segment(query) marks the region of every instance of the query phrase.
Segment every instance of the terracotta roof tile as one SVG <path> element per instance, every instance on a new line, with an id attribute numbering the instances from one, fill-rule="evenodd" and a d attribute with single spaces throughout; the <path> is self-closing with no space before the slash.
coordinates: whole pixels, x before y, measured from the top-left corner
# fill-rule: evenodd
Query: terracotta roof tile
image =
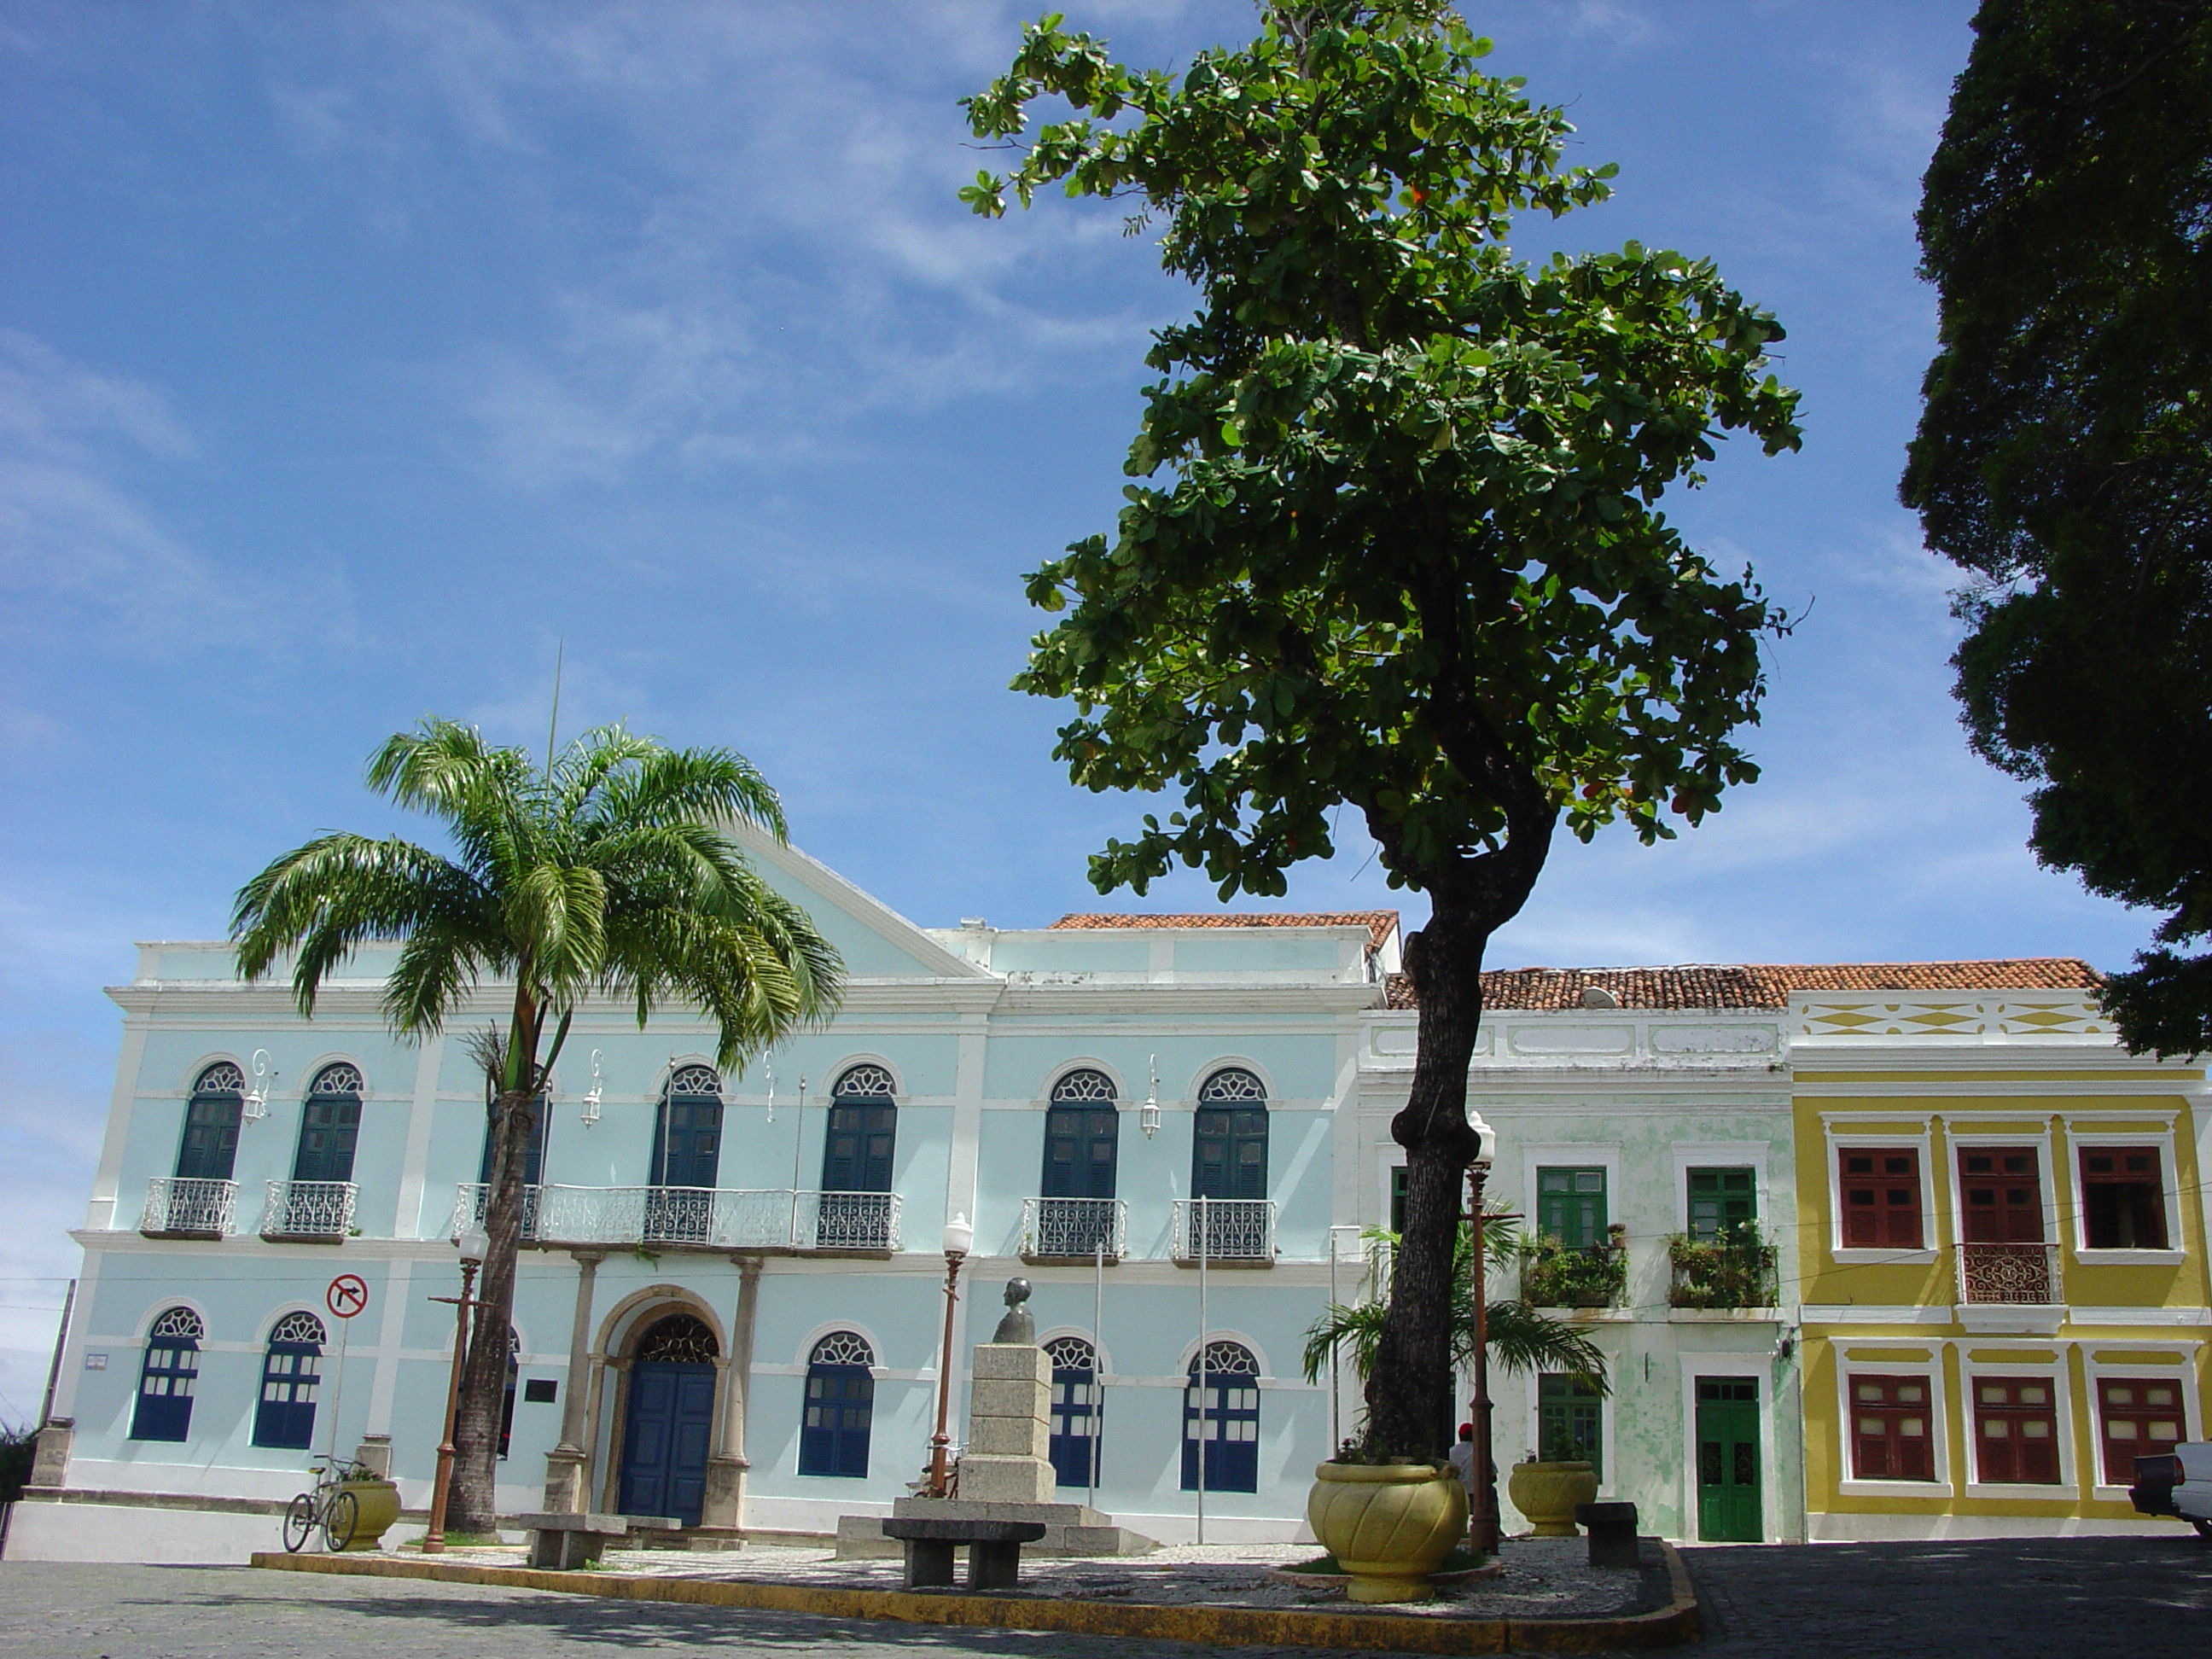
<path id="1" fill-rule="evenodd" d="M 2005 989 L 2094 989 L 2103 982 L 2100 974 L 2078 957 L 2051 957 L 1970 961 L 1877 963 L 1700 965 L 1565 969 L 1538 967 L 1485 971 L 1483 978 L 1485 1007 L 1522 1012 L 1580 1008 L 1584 990 L 1594 987 L 1613 994 L 1622 1008 L 1635 1010 L 1784 1008 L 1796 991 L 1969 991 Z M 1392 975 L 1388 988 L 1389 1006 L 1396 1009 L 1417 1006 L 1407 975 Z"/>
<path id="2" fill-rule="evenodd" d="M 1375 945 L 1381 946 L 1398 927 L 1399 914 L 1394 910 L 1305 913 L 1222 912 L 1146 915 L 1121 915 L 1100 913 L 1070 913 L 1050 925 L 1053 929 L 1182 928 L 1239 928 L 1296 927 L 1363 927 L 1369 929 Z"/>

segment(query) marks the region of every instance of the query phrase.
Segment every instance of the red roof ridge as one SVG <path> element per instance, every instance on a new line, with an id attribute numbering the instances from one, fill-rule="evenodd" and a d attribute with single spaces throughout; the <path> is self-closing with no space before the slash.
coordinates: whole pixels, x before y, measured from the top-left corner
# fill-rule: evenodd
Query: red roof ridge
<path id="1" fill-rule="evenodd" d="M 1595 988 L 1611 993 L 1623 1009 L 1784 1008 L 1792 993 L 1871 991 L 1914 993 L 2005 990 L 2095 990 L 2104 977 L 2083 959 L 2070 956 L 1887 963 L 1701 964 L 1573 969 L 1536 966 L 1485 970 L 1483 993 L 1486 1007 L 1528 1011 L 1579 1008 L 1583 990 Z M 1415 1006 L 1411 984 L 1405 975 L 1394 975 L 1387 990 L 1390 1007 Z"/>

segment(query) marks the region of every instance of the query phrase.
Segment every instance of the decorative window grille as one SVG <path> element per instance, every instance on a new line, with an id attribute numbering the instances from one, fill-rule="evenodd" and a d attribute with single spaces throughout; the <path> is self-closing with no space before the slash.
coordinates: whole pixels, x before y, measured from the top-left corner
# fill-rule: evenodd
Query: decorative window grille
<path id="1" fill-rule="evenodd" d="M 220 1061 L 205 1067 L 195 1082 L 192 1092 L 196 1096 L 229 1093 L 243 1096 L 246 1085 L 243 1070 L 234 1062 Z"/>
<path id="2" fill-rule="evenodd" d="M 2137 1457 L 2172 1453 L 2184 1437 L 2181 1384 L 2170 1379 L 2106 1377 L 2098 1381 L 2104 1482 L 2112 1486 L 2129 1486 L 2136 1480 L 2135 1461 Z"/>
<path id="3" fill-rule="evenodd" d="M 1255 1355 L 1234 1341 L 1209 1342 L 1191 1366 L 1185 1395 L 1182 1459 L 1182 1489 L 1197 1491 L 1201 1476 L 1201 1451 L 1205 1491 L 1256 1492 L 1260 1416 L 1259 1368 Z"/>
<path id="4" fill-rule="evenodd" d="M 1052 1367 L 1048 1454 L 1060 1486 L 1089 1487 L 1098 1480 L 1099 1429 L 1102 1401 L 1096 1348 L 1087 1339 L 1064 1335 L 1044 1345 Z"/>
<path id="5" fill-rule="evenodd" d="M 1848 1248 L 1922 1249 L 1923 1239 L 1919 1158 L 1914 1147 L 1883 1148 L 1844 1147 L 1838 1150 L 1843 1244 Z"/>
<path id="6" fill-rule="evenodd" d="M 886 1068 L 876 1064 L 863 1063 L 849 1067 L 838 1078 L 831 1091 L 833 1097 L 838 1099 L 892 1099 L 896 1093 L 895 1080 Z"/>
<path id="7" fill-rule="evenodd" d="M 719 1356 L 719 1345 L 710 1328 L 693 1314 L 677 1314 L 662 1318 L 647 1329 L 640 1340 L 635 1357 L 637 1363 L 712 1364 Z"/>
<path id="8" fill-rule="evenodd" d="M 1934 1480 L 1932 1385 L 1926 1377 L 1858 1374 L 1847 1379 L 1853 1474 L 1859 1480 Z"/>
<path id="9" fill-rule="evenodd" d="M 721 1080 L 714 1068 L 702 1065 L 691 1065 L 677 1069 L 670 1077 L 666 1092 L 672 1095 L 698 1096 L 719 1096 L 721 1091 Z"/>
<path id="10" fill-rule="evenodd" d="M 312 1443 L 325 1328 L 320 1320 L 307 1312 L 295 1312 L 283 1318 L 271 1331 L 264 1358 L 253 1439 L 257 1446 L 307 1450 Z"/>
<path id="11" fill-rule="evenodd" d="M 316 1076 L 309 1092 L 314 1095 L 345 1095 L 360 1096 L 365 1093 L 365 1082 L 363 1074 L 357 1066 L 345 1062 L 338 1062 L 324 1067 Z"/>
<path id="12" fill-rule="evenodd" d="M 1111 1079 L 1097 1070 L 1085 1068 L 1069 1072 L 1054 1082 L 1049 1099 L 1054 1103 L 1114 1103 L 1116 1097 Z"/>
<path id="13" fill-rule="evenodd" d="M 860 1479 L 867 1475 L 872 1416 L 874 1353 L 869 1344 L 855 1332 L 842 1331 L 826 1335 L 814 1346 L 808 1368 L 798 1470 L 800 1474 Z"/>
<path id="14" fill-rule="evenodd" d="M 1258 1077 L 1250 1071 L 1237 1067 L 1224 1067 L 1208 1077 L 1200 1091 L 1199 1099 L 1201 1103 L 1265 1103 L 1267 1097 L 1264 1086 Z"/>
<path id="15" fill-rule="evenodd" d="M 131 1433 L 131 1439 L 179 1443 L 187 1440 L 197 1375 L 199 1345 L 206 1332 L 201 1317 L 189 1308 L 179 1306 L 166 1310 L 155 1318 L 149 1330 Z"/>

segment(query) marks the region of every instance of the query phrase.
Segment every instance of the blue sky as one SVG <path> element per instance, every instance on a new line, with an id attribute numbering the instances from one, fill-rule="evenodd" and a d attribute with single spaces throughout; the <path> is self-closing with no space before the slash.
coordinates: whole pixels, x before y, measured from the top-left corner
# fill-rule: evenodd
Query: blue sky
<path id="1" fill-rule="evenodd" d="M 235 887 L 271 855 L 322 828 L 385 826 L 358 780 L 374 743 L 433 710 L 542 742 L 556 641 L 567 641 L 563 725 L 623 718 L 671 741 L 739 746 L 782 787 L 799 842 L 920 922 L 1030 925 L 1098 903 L 1084 860 L 1134 809 L 1072 789 L 1048 758 L 1055 709 L 1005 690 L 1034 627 L 1018 574 L 1111 519 L 1148 331 L 1189 305 L 1113 210 L 1058 201 L 994 225 L 969 217 L 952 193 L 979 166 L 952 101 L 1004 66 L 1029 9 L 975 0 L 886 3 L 145 5 L 3 0 L 0 42 L 0 732 L 10 797 L 0 837 L 0 1421 L 31 1414 L 112 1079 L 119 1017 L 99 988 L 129 976 L 133 939 L 216 935 Z M 1467 8 L 1505 72 L 1572 113 L 1579 161 L 1621 164 L 1613 203 L 1522 236 L 1528 254 L 1641 240 L 1708 257 L 1788 325 L 1783 373 L 1804 390 L 1805 451 L 1778 461 L 1731 453 L 1674 515 L 1723 562 L 1749 562 L 1804 625 L 1773 647 L 1762 782 L 1674 846 L 1560 842 L 1534 901 L 1493 945 L 1493 965 L 2069 954 L 2121 964 L 2148 925 L 2032 863 L 2017 788 L 1966 753 L 1948 697 L 1947 575 L 1893 496 L 1932 335 L 1932 295 L 1913 276 L 1917 185 L 1969 41 L 1966 0 L 1504 0 Z M 1251 30 L 1244 0 L 1064 0 L 1133 62 L 1169 64 Z M 1362 848 L 1300 872 L 1288 902 L 1311 908 L 1395 902 Z M 1207 902 L 1195 879 L 1155 888 L 1150 908 Z"/>

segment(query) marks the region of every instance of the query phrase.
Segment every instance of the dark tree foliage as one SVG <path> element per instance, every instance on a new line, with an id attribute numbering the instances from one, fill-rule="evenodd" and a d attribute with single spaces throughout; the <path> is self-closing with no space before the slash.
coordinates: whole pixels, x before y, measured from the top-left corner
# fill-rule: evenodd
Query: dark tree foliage
<path id="1" fill-rule="evenodd" d="M 1940 291 L 1942 349 L 1925 378 L 1926 406 L 1900 493 L 1921 514 L 1929 544 L 1971 574 L 1956 606 L 1970 630 L 1954 659 L 1965 722 L 1979 754 L 2033 787 L 2032 848 L 2045 866 L 2077 871 L 2092 891 L 2166 912 L 2154 948 L 2109 984 L 2106 1000 L 2130 1048 L 2169 1053 L 2212 1050 L 2212 957 L 2179 951 L 2212 930 L 2212 7 L 2203 0 L 1985 0 L 1974 22 L 1978 38 L 1927 176 L 1919 226 L 1926 274 Z"/>
<path id="2" fill-rule="evenodd" d="M 1748 577 L 1729 579 L 1688 547 L 1656 506 L 1668 488 L 1696 483 L 1725 431 L 1745 431 L 1769 452 L 1796 447 L 1795 397 L 1766 371 L 1778 325 L 1724 284 L 1711 263 L 1644 247 L 1529 263 L 1506 245 L 1517 215 L 1560 216 L 1604 198 L 1611 170 L 1563 167 L 1566 120 L 1477 66 L 1489 48 L 1440 0 L 1318 0 L 1263 5 L 1258 39 L 1199 54 L 1182 76 L 1129 70 L 1052 16 L 1030 27 L 1008 74 L 967 104 L 974 132 L 1014 151 L 1016 166 L 963 192 L 986 216 L 1048 188 L 1130 202 L 1136 225 L 1159 221 L 1163 263 L 1200 290 L 1196 315 L 1158 334 L 1120 521 L 1031 575 L 1031 602 L 1063 617 L 1038 640 L 1018 688 L 1073 702 L 1055 754 L 1085 787 L 1180 793 L 1180 808 L 1092 859 L 1094 884 L 1139 891 L 1176 863 L 1206 869 L 1222 896 L 1282 894 L 1290 865 L 1332 852 L 1340 808 L 1374 838 L 1392 884 L 1426 892 L 1432 914 L 1406 948 L 1420 1012 L 1416 1072 L 1392 1134 L 1407 1150 L 1407 1212 L 1366 1397 L 1373 1443 L 1414 1456 L 1441 1456 L 1451 1439 L 1452 1261 L 1473 1137 L 1464 1109 L 1487 939 L 1526 902 L 1560 821 L 1580 836 L 1620 821 L 1650 841 L 1701 817 L 1757 770 L 1735 738 L 1764 692 L 1758 640 L 1779 623 Z M 1030 106 L 1049 97 L 1075 113 L 1030 131 Z"/>

